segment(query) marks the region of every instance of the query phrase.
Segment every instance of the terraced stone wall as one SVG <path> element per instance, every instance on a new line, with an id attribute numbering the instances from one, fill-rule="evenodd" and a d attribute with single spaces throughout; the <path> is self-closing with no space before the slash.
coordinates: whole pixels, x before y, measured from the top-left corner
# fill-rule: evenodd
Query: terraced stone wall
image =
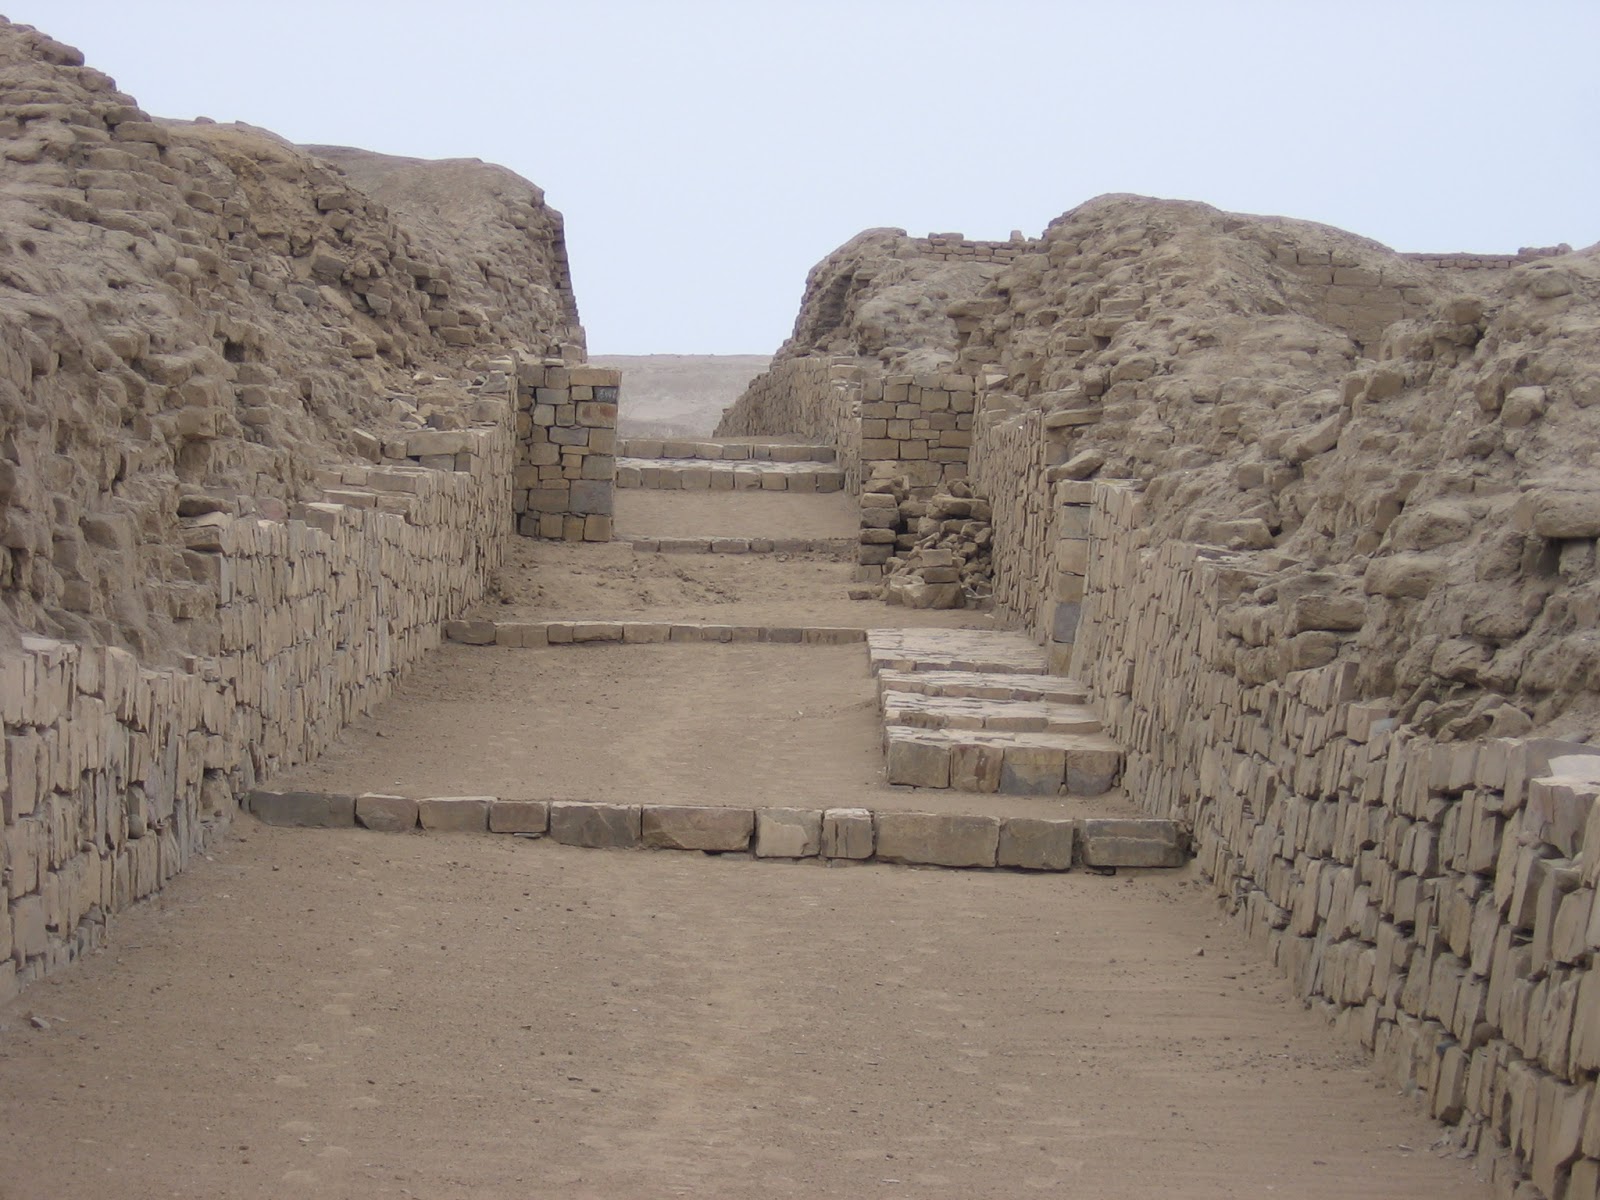
<path id="1" fill-rule="evenodd" d="M 0 657 L 0 716 L 4 723 L 0 840 L 0 999 L 103 942 L 109 916 L 161 887 L 230 822 L 242 791 L 278 770 L 316 756 L 352 717 L 386 697 L 399 675 L 439 641 L 441 624 L 478 600 L 512 533 L 511 479 L 515 442 L 507 372 L 496 372 L 471 411 L 483 424 L 449 433 L 448 468 L 423 464 L 445 457 L 438 431 L 419 431 L 389 443 L 390 460 L 323 473 L 323 500 L 295 505 L 282 521 L 212 512 L 184 521 L 183 535 L 192 569 L 216 585 L 219 652 L 186 660 L 181 669 L 149 670 L 127 651 L 30 637 Z"/>
<path id="2" fill-rule="evenodd" d="M 1488 1168 L 1500 1195 L 1572 1199 L 1600 1193 L 1600 973 L 1593 969 L 1600 938 L 1600 758 L 1593 746 L 1546 740 L 1431 741 L 1400 727 L 1388 708 L 1356 696 L 1357 665 L 1349 657 L 1297 670 L 1293 642 L 1251 626 L 1249 610 L 1233 603 L 1258 581 L 1254 555 L 1169 541 L 1152 546 L 1141 529 L 1140 494 L 1125 486 L 1093 484 L 1087 586 L 1072 665 L 1126 753 L 1125 787 L 1153 815 L 1176 818 L 1191 832 L 1200 865 L 1237 925 L 1334 1024 L 1370 1051 L 1393 1084 L 1420 1092 L 1427 1105 Z"/>

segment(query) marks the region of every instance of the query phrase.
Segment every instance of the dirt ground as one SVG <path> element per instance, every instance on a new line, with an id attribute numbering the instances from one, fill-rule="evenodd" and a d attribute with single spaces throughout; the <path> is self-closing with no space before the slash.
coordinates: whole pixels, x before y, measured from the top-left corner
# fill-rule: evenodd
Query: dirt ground
<path id="1" fill-rule="evenodd" d="M 0 1095 L 38 1094 L 40 1103 L 0 1109 L 0 1193 L 10 1200 L 183 1197 L 937 1197 L 1093 1196 L 1098 1197 L 1487 1198 L 1466 1165 L 1429 1150 L 1438 1132 L 1297 1005 L 1181 875 L 1055 876 L 781 864 L 666 853 L 585 851 L 514 839 L 266 829 L 243 817 L 231 838 L 152 901 L 117 919 L 113 950 L 36 986 L 0 1014 Z"/>
<path id="2" fill-rule="evenodd" d="M 895 788 L 885 784 L 882 731 L 864 646 L 671 644 L 551 647 L 542 649 L 446 646 L 418 667 L 374 715 L 354 722 L 318 762 L 279 776 L 271 786 L 329 792 L 389 791 L 406 796 L 465 795 L 639 802 L 816 807 L 847 806 L 1028 816 L 1139 815 L 1118 796 L 1079 800 Z"/>
<path id="3" fill-rule="evenodd" d="M 911 610 L 874 601 L 852 601 L 847 596 L 853 565 L 818 556 L 675 554 L 636 554 L 627 543 L 573 544 L 516 539 L 492 583 L 490 597 L 472 614 L 501 620 L 638 619 L 742 624 L 819 625 L 861 628 L 902 625 L 994 628 L 990 615 L 970 610 Z"/>
<path id="4" fill-rule="evenodd" d="M 842 492 L 791 496 L 781 492 L 658 491 L 645 489 L 618 489 L 615 493 L 615 527 L 618 537 L 729 537 L 842 538 L 854 541 L 859 533 L 859 507 L 854 498 Z"/>

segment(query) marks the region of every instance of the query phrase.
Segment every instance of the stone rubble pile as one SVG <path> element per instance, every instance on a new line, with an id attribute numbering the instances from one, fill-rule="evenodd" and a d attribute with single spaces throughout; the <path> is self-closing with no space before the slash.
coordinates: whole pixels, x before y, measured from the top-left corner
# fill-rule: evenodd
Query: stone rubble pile
<path id="1" fill-rule="evenodd" d="M 873 482 L 861 493 L 861 548 L 859 554 L 863 566 L 881 569 L 881 583 L 869 594 L 909 608 L 984 608 L 991 593 L 991 546 L 990 503 L 972 495 L 971 487 L 959 479 L 925 499 L 914 494 L 900 478 Z"/>

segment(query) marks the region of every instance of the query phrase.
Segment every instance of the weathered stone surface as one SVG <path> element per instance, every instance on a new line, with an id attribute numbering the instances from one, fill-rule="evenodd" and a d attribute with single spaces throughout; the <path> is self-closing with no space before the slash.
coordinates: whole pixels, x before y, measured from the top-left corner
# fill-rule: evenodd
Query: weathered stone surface
<path id="1" fill-rule="evenodd" d="M 418 825 L 418 805 L 414 799 L 383 794 L 368 793 L 357 796 L 355 802 L 355 817 L 358 823 L 368 829 L 385 832 L 401 832 L 415 829 Z"/>
<path id="2" fill-rule="evenodd" d="M 979 793 L 993 793 L 1000 790 L 1004 751 L 1002 746 L 970 743 L 953 746 L 950 753 L 950 787 L 955 790 Z"/>
<path id="3" fill-rule="evenodd" d="M 641 824 L 641 806 L 583 802 L 557 801 L 550 804 L 550 837 L 561 844 L 593 848 L 632 848 L 639 844 Z"/>
<path id="4" fill-rule="evenodd" d="M 494 797 L 480 796 L 449 796 L 424 798 L 417 801 L 419 823 L 424 830 L 439 832 L 486 832 L 490 806 L 494 801 Z"/>
<path id="5" fill-rule="evenodd" d="M 1009 794 L 1054 795 L 1059 792 L 1065 777 L 1068 752 L 1057 748 L 1022 745 L 1004 747 L 997 791 Z"/>
<path id="6" fill-rule="evenodd" d="M 1184 858 L 1175 824 L 1171 821 L 1152 819 L 1109 819 L 1092 818 L 1081 821 L 1080 832 L 1083 861 L 1088 865 L 1102 867 L 1174 867 L 1183 865 Z"/>
<path id="7" fill-rule="evenodd" d="M 755 839 L 754 852 L 757 857 L 792 858 L 815 857 L 821 852 L 823 815 L 821 811 L 795 808 L 763 808 L 755 810 Z"/>
<path id="8" fill-rule="evenodd" d="M 543 800 L 514 800 L 497 798 L 491 803 L 488 816 L 488 827 L 491 832 L 517 834 L 543 834 L 548 831 L 550 803 Z"/>
<path id="9" fill-rule="evenodd" d="M 645 805 L 642 810 L 641 841 L 647 848 L 725 852 L 741 851 L 748 848 L 754 824 L 753 812 L 749 809 L 712 806 L 669 806 Z"/>
<path id="10" fill-rule="evenodd" d="M 337 828 L 355 825 L 356 796 L 301 792 L 282 792 L 257 789 L 249 793 L 249 809 L 265 824 L 281 826 Z"/>
<path id="11" fill-rule="evenodd" d="M 877 815 L 876 857 L 885 861 L 953 867 L 993 867 L 996 863 L 1000 824 L 997 817 L 881 811 Z"/>
<path id="12" fill-rule="evenodd" d="M 1013 817 L 1005 819 L 1000 832 L 997 856 L 997 866 L 1034 870 L 1065 871 L 1072 865 L 1077 823 L 1068 819 L 1030 818 Z"/>
<path id="13" fill-rule="evenodd" d="M 1101 795 L 1113 786 L 1122 769 L 1122 755 L 1120 751 L 1109 749 L 1086 749 L 1068 750 L 1066 757 L 1065 784 L 1068 794 L 1088 796 Z"/>
<path id="14" fill-rule="evenodd" d="M 841 808 L 824 810 L 822 824 L 821 857 L 861 860 L 872 857 L 874 850 L 874 820 L 871 810 L 859 808 Z"/>
<path id="15" fill-rule="evenodd" d="M 915 787 L 946 788 L 950 782 L 950 747 L 947 742 L 921 739 L 891 726 L 887 749 L 887 777 L 889 783 Z"/>

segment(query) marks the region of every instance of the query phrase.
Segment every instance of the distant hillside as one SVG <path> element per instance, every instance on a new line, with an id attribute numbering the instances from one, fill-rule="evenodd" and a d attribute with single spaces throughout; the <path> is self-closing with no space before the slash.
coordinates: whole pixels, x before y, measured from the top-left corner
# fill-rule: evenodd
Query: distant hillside
<path id="1" fill-rule="evenodd" d="M 624 370 L 619 428 L 624 436 L 710 436 L 724 409 L 735 401 L 753 378 L 768 368 L 771 355 L 731 355 L 705 356 L 660 354 L 656 355 L 597 355 L 590 360 L 596 364 Z"/>

